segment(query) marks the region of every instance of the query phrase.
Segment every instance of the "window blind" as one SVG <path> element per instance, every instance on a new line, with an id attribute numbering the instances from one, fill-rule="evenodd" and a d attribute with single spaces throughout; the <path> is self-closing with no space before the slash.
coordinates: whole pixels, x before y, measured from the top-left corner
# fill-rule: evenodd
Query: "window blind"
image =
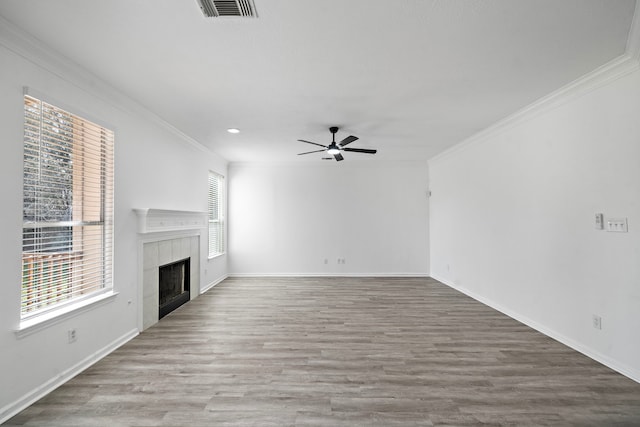
<path id="1" fill-rule="evenodd" d="M 26 94 L 24 100 L 23 217 L 21 318 L 28 318 L 96 294 L 112 288 L 113 159 L 114 135 L 112 131 Z"/>
<path id="2" fill-rule="evenodd" d="M 215 256 L 224 253 L 225 249 L 224 222 L 224 176 L 210 172 L 208 182 L 208 219 L 209 241 L 209 256 Z"/>

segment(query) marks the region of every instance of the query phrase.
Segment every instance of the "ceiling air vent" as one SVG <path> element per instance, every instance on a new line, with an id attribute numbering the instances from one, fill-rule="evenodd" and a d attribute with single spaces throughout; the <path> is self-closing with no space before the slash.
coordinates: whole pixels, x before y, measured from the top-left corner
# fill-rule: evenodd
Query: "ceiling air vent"
<path id="1" fill-rule="evenodd" d="M 252 0 L 197 0 L 200 7 L 205 17 L 257 17 L 255 6 Z"/>

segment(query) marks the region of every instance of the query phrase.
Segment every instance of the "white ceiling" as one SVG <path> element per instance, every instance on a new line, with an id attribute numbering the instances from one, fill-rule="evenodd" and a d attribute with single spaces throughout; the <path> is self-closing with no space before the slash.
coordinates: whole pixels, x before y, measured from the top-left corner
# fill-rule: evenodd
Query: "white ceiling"
<path id="1" fill-rule="evenodd" d="M 254 0 L 259 19 L 228 19 L 204 18 L 195 0 L 2 0 L 0 6 L 2 16 L 125 93 L 191 137 L 232 161 L 320 161 L 321 153 L 298 157 L 296 153 L 313 150 L 313 146 L 295 141 L 305 139 L 326 144 L 330 141 L 329 125 L 341 126 L 337 139 L 353 134 L 361 138 L 350 146 L 379 149 L 378 155 L 344 153 L 346 160 L 426 160 L 545 95 L 624 53 L 636 1 L 630 0 Z M 227 134 L 229 126 L 242 129 L 240 135 Z"/>

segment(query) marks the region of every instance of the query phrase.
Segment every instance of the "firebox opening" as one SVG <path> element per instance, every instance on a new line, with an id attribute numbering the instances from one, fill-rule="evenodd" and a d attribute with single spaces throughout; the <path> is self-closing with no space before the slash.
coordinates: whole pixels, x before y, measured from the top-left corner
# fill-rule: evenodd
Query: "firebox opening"
<path id="1" fill-rule="evenodd" d="M 159 267 L 159 318 L 162 318 L 177 308 L 190 300 L 190 257 L 182 260 L 167 264 Z"/>

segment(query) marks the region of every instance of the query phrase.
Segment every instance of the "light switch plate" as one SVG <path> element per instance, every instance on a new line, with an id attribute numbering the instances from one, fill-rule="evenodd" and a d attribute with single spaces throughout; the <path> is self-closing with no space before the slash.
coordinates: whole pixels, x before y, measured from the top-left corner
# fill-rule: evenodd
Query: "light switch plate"
<path id="1" fill-rule="evenodd" d="M 607 227 L 607 231 L 610 232 L 624 232 L 624 233 L 628 232 L 628 229 L 627 218 L 611 218 L 606 221 Z"/>

